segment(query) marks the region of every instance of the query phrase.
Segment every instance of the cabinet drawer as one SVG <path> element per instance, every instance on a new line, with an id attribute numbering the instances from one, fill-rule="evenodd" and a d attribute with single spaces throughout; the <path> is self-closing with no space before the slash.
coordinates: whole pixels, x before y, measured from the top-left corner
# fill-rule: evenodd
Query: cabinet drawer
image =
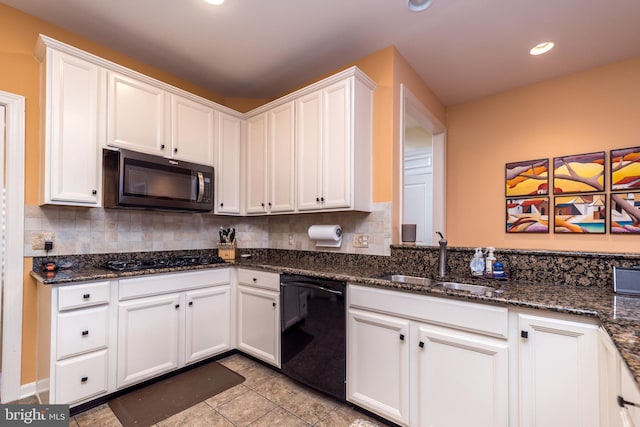
<path id="1" fill-rule="evenodd" d="M 62 286 L 58 289 L 59 294 L 58 307 L 60 311 L 103 304 L 109 303 L 110 287 L 110 281 L 103 282 L 95 282 L 76 285 Z"/>
<path id="2" fill-rule="evenodd" d="M 230 283 L 230 268 L 215 269 L 186 272 L 182 272 L 171 274 L 161 274 L 151 275 L 127 279 L 123 279 L 119 281 L 119 300 L 121 301 L 133 298 L 179 292 L 192 289 L 221 285 Z"/>
<path id="3" fill-rule="evenodd" d="M 429 323 L 452 327 L 464 330 L 495 336 L 506 339 L 508 335 L 508 311 L 506 307 L 462 301 L 443 297 L 434 297 L 389 290 L 369 288 L 355 285 L 349 285 L 349 302 L 350 306 L 388 313 Z"/>
<path id="4" fill-rule="evenodd" d="M 263 288 L 275 291 L 279 291 L 280 287 L 280 275 L 276 273 L 246 269 L 238 269 L 238 281 L 240 284 Z"/>
<path id="5" fill-rule="evenodd" d="M 88 309 L 59 313 L 58 316 L 56 337 L 57 341 L 57 358 L 58 360 L 90 351 L 108 347 L 108 306 L 103 306 Z"/>
<path id="6" fill-rule="evenodd" d="M 107 376 L 108 370 L 108 350 L 102 350 L 102 351 L 91 353 L 62 361 L 56 362 L 55 397 L 55 404 L 69 404 L 90 398 L 90 397 L 107 392 L 108 386 Z"/>

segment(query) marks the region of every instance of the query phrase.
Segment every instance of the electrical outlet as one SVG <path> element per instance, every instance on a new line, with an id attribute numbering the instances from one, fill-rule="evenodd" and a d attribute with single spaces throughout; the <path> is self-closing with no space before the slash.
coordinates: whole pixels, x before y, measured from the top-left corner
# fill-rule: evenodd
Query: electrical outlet
<path id="1" fill-rule="evenodd" d="M 45 242 L 51 242 L 52 247 L 55 240 L 55 232 L 32 232 L 31 238 L 32 244 L 32 250 L 45 250 Z"/>
<path id="2" fill-rule="evenodd" d="M 368 248 L 369 244 L 369 235 L 367 234 L 356 234 L 354 235 L 353 246 L 356 248 Z"/>
<path id="3" fill-rule="evenodd" d="M 290 234 L 288 236 L 288 241 L 289 245 L 294 245 L 294 241 L 293 236 L 294 235 Z"/>

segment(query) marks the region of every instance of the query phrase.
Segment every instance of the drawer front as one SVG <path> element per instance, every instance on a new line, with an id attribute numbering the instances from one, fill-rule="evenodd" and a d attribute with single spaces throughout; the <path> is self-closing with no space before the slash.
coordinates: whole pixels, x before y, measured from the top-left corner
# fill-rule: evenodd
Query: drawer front
<path id="1" fill-rule="evenodd" d="M 108 350 L 102 350 L 62 361 L 56 362 L 55 397 L 55 401 L 51 403 L 62 404 L 72 404 L 89 398 L 107 392 L 108 388 Z"/>
<path id="2" fill-rule="evenodd" d="M 87 307 L 97 305 L 109 303 L 110 287 L 111 282 L 107 281 L 102 282 L 95 282 L 75 285 L 61 286 L 58 289 L 59 296 L 58 303 L 58 309 L 61 311 L 83 307 Z"/>
<path id="3" fill-rule="evenodd" d="M 506 307 L 463 301 L 445 297 L 433 297 L 403 292 L 349 285 L 349 305 L 352 306 L 396 315 L 421 321 L 503 338 L 508 339 L 508 311 Z"/>
<path id="4" fill-rule="evenodd" d="M 238 269 L 238 281 L 240 284 L 267 289 L 275 291 L 279 291 L 280 287 L 280 275 L 276 273 L 247 269 Z"/>
<path id="5" fill-rule="evenodd" d="M 57 360 L 108 347 L 108 306 L 97 307 L 67 312 L 58 313 L 56 338 L 57 342 Z"/>
<path id="6" fill-rule="evenodd" d="M 211 269 L 188 272 L 183 272 L 168 274 L 158 274 L 119 280 L 118 289 L 120 301 L 134 298 L 186 291 L 192 289 L 229 284 L 230 282 L 230 268 L 218 268 L 216 269 Z"/>

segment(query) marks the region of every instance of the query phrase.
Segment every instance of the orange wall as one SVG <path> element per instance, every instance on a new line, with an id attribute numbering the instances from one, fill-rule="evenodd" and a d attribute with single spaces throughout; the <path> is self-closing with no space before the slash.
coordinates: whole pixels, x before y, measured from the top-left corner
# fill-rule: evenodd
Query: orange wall
<path id="1" fill-rule="evenodd" d="M 546 249 L 583 251 L 640 253 L 640 241 L 637 236 L 591 235 L 537 234 L 505 234 L 504 163 L 526 160 L 576 154 L 627 147 L 640 146 L 640 57 L 495 95 L 447 109 L 447 237 L 450 244 L 457 246 L 493 246 L 501 248 Z M 608 169 L 605 184 L 609 186 Z"/>

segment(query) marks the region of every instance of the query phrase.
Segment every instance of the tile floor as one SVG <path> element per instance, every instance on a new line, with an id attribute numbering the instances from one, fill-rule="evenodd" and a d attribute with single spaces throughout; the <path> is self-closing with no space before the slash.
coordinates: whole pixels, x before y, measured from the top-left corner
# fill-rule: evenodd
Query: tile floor
<path id="1" fill-rule="evenodd" d="M 349 427 L 355 420 L 364 420 L 359 424 L 369 426 L 381 426 L 385 425 L 346 405 L 313 391 L 262 365 L 239 354 L 234 354 L 218 362 L 244 376 L 246 380 L 241 384 L 212 397 L 158 423 L 158 427 L 173 426 L 196 426 L 218 427 L 245 426 L 258 427 L 262 426 L 295 427 L 322 426 L 333 427 Z M 70 427 L 98 426 L 103 427 L 122 426 L 108 405 L 105 404 L 76 415 L 70 419 Z"/>

